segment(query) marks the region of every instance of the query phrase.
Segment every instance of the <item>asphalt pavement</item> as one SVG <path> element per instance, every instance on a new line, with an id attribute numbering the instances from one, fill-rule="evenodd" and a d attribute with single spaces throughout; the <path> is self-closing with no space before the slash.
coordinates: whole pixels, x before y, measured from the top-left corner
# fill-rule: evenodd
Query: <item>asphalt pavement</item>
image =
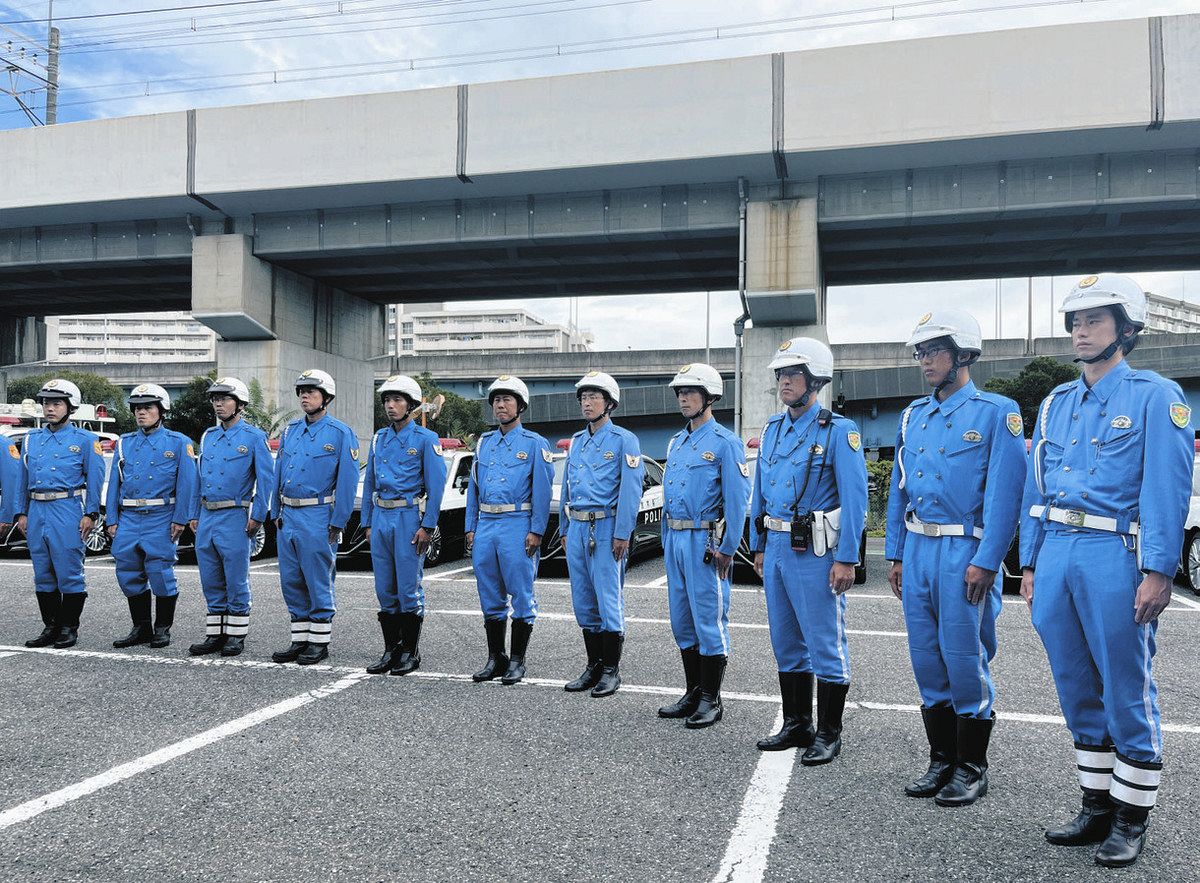
<path id="1" fill-rule="evenodd" d="M 1071 740 L 1061 720 L 1045 657 L 1020 598 L 1005 598 L 995 670 L 998 697 L 988 796 L 969 808 L 949 809 L 903 796 L 902 785 L 925 768 L 926 753 L 900 607 L 887 589 L 881 557 L 870 554 L 868 583 L 851 591 L 848 620 L 853 677 L 841 758 L 824 768 L 804 768 L 792 752 L 761 754 L 754 741 L 772 731 L 780 706 L 761 589 L 737 584 L 731 610 L 733 652 L 725 683 L 725 718 L 709 731 L 691 731 L 654 713 L 681 691 L 682 673 L 669 628 L 662 558 L 633 564 L 627 578 L 628 632 L 620 693 L 601 700 L 562 691 L 584 662 L 565 572 L 551 572 L 538 583 L 539 618 L 529 649 L 527 682 L 511 687 L 469 681 L 487 654 L 473 576 L 466 560 L 448 562 L 426 574 L 428 605 L 420 672 L 404 678 L 363 674 L 382 650 L 369 564 L 342 562 L 330 664 L 306 668 L 270 663 L 270 652 L 287 644 L 288 626 L 273 559 L 253 566 L 255 603 L 246 654 L 234 660 L 191 659 L 185 649 L 203 635 L 205 610 L 195 566 L 178 567 L 181 598 L 170 648 L 114 651 L 110 643 L 130 626 L 109 558 L 88 559 L 89 593 L 78 645 L 70 651 L 26 650 L 22 642 L 39 631 L 28 560 L 0 558 L 0 854 L 5 880 L 199 880 L 251 881 L 338 880 L 475 881 L 746 880 L 1197 880 L 1195 823 L 1200 785 L 1200 689 L 1196 682 L 1200 600 L 1182 588 L 1161 620 L 1156 670 L 1167 737 L 1164 783 L 1146 854 L 1132 870 L 1096 869 L 1088 848 L 1060 849 L 1044 843 L 1042 829 L 1072 816 L 1079 802 Z"/>

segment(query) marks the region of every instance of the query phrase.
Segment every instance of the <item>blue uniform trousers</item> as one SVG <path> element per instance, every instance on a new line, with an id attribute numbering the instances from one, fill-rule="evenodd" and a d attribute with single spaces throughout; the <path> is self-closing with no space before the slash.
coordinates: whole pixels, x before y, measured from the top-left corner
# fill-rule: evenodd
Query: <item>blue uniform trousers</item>
<path id="1" fill-rule="evenodd" d="M 927 707 L 952 706 L 957 715 L 990 719 L 996 692 L 988 668 L 997 650 L 996 620 L 1002 608 L 1002 579 L 999 574 L 991 592 L 976 606 L 967 601 L 965 575 L 979 543 L 972 537 L 929 537 L 910 533 L 905 541 L 902 577 L 902 597 L 911 661 L 923 704 Z"/>
<path id="2" fill-rule="evenodd" d="M 320 505 L 305 507 L 283 507 L 283 525 L 278 534 L 278 555 L 283 597 L 293 622 L 330 623 L 336 611 L 334 581 L 336 573 L 336 544 L 329 543 L 330 505 Z M 319 634 L 329 635 L 325 630 Z"/>
<path id="3" fill-rule="evenodd" d="M 585 522 L 571 522 L 568 532 L 566 548 L 575 618 L 581 629 L 594 632 L 605 631 L 624 633 L 624 597 L 623 590 L 627 557 L 615 562 L 611 552 L 616 519 L 608 517 L 590 524 Z M 589 554 L 589 529 L 594 526 L 595 550 Z"/>
<path id="4" fill-rule="evenodd" d="M 178 592 L 174 569 L 177 558 L 177 545 L 170 539 L 171 527 L 175 512 L 174 505 L 154 508 L 122 510 L 117 531 L 112 543 L 111 553 L 115 561 L 115 571 L 121 589 L 128 598 L 142 594 L 148 589 L 157 597 L 177 596 Z"/>
<path id="5" fill-rule="evenodd" d="M 811 549 L 802 553 L 791 549 L 789 533 L 768 530 L 764 555 L 764 585 L 771 638 L 779 672 L 812 672 L 821 680 L 832 683 L 850 683 L 850 666 L 845 624 L 846 597 L 834 594 L 829 585 L 829 573 L 834 560 L 831 552 L 818 558 Z"/>
<path id="6" fill-rule="evenodd" d="M 472 564 L 476 578 L 481 608 L 486 620 L 506 619 L 510 602 L 513 619 L 534 623 L 538 611 L 534 583 L 541 551 L 531 558 L 525 554 L 525 539 L 530 530 L 531 516 L 528 512 L 496 515 L 481 513 L 477 524 L 472 551 Z"/>
<path id="7" fill-rule="evenodd" d="M 252 542 L 246 531 L 248 514 L 245 508 L 210 510 L 201 509 L 196 536 L 196 555 L 209 616 L 226 614 L 243 617 L 250 613 L 251 599 L 249 580 L 249 566 Z"/>
<path id="8" fill-rule="evenodd" d="M 83 514 L 83 505 L 78 497 L 51 501 L 30 500 L 28 506 L 27 543 L 34 570 L 35 591 L 40 592 L 60 591 L 65 594 L 85 593 L 84 568 L 85 547 L 78 527 Z"/>
<path id="9" fill-rule="evenodd" d="M 423 577 L 424 555 L 418 556 L 412 540 L 420 526 L 422 516 L 418 506 L 389 509 L 376 507 L 371 514 L 371 539 L 370 546 L 376 593 L 381 611 L 388 614 L 407 613 L 425 616 L 425 597 L 422 582 Z"/>
<path id="10" fill-rule="evenodd" d="M 1141 577 L 1134 554 L 1118 534 L 1084 531 L 1072 532 L 1049 530 L 1037 558 L 1032 615 L 1033 623 L 1045 646 L 1066 722 L 1076 742 L 1088 746 L 1114 746 L 1120 755 L 1134 761 L 1155 763 L 1162 759 L 1162 736 L 1156 686 L 1151 672 L 1157 622 L 1139 625 L 1134 621 L 1134 600 Z"/>
<path id="11" fill-rule="evenodd" d="M 728 619 L 731 590 L 730 579 L 718 579 L 715 559 L 707 565 L 703 560 L 709 532 L 703 530 L 675 530 L 663 525 L 663 541 L 671 624 L 676 643 L 682 649 L 698 646 L 700 654 L 705 656 L 730 655 Z"/>

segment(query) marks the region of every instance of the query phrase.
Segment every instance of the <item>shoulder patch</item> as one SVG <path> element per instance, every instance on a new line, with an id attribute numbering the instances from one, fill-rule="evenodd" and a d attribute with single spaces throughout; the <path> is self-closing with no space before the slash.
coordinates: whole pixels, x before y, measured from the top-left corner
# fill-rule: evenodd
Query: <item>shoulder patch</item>
<path id="1" fill-rule="evenodd" d="M 359 458 L 360 450 L 357 448 L 352 447 L 350 451 L 352 458 L 357 461 Z"/>
<path id="2" fill-rule="evenodd" d="M 641 461 L 640 455 L 635 456 L 635 455 L 626 454 L 625 459 L 626 463 L 629 468 L 636 468 L 640 465 Z"/>
<path id="3" fill-rule="evenodd" d="M 443 456 L 443 450 L 441 444 L 434 444 L 433 449 L 434 453 L 438 456 Z"/>
<path id="4" fill-rule="evenodd" d="M 1169 413 L 1172 423 L 1179 428 L 1184 429 L 1190 424 L 1191 418 L 1191 410 L 1189 406 L 1183 403 L 1175 402 L 1170 405 Z"/>
<path id="5" fill-rule="evenodd" d="M 11 457 L 18 460 L 20 459 L 20 452 L 15 444 L 10 444 L 8 447 L 8 452 Z M 99 444 L 97 441 L 97 447 Z"/>
<path id="6" fill-rule="evenodd" d="M 195 453 L 194 446 L 191 442 L 186 445 L 187 455 L 192 458 L 195 458 Z"/>
<path id="7" fill-rule="evenodd" d="M 861 437 L 860 433 L 856 431 L 847 433 L 847 441 L 851 449 L 857 451 L 861 448 Z"/>
<path id="8" fill-rule="evenodd" d="M 101 443 L 98 439 L 93 442 L 93 450 L 95 454 L 99 455 L 103 455 L 103 448 Z"/>
<path id="9" fill-rule="evenodd" d="M 1023 433 L 1023 423 L 1021 415 L 1015 412 L 1009 412 L 1006 418 L 1006 426 L 1010 433 L 1015 437 L 1020 437 Z"/>
<path id="10" fill-rule="evenodd" d="M 743 462 L 738 463 L 739 470 L 742 475 L 747 478 L 749 477 L 749 467 L 747 463 Z"/>
<path id="11" fill-rule="evenodd" d="M 553 459 L 553 456 L 550 450 L 546 449 L 541 449 L 541 454 L 544 461 L 548 463 L 551 463 Z"/>

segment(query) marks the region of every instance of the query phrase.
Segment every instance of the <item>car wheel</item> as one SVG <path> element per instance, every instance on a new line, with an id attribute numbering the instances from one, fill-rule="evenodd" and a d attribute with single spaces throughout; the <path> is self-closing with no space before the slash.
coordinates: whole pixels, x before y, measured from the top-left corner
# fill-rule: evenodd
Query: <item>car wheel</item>
<path id="1" fill-rule="evenodd" d="M 109 551 L 111 542 L 105 529 L 106 523 L 104 515 L 100 514 L 85 540 L 86 555 L 102 555 Z"/>
<path id="2" fill-rule="evenodd" d="M 257 560 L 265 556 L 268 545 L 267 527 L 265 523 L 260 525 L 257 531 L 251 539 L 251 560 Z"/>
<path id="3" fill-rule="evenodd" d="M 1186 575 L 1190 586 L 1195 594 L 1200 595 L 1200 530 L 1192 532 L 1187 546 L 1186 563 Z"/>
<path id="4" fill-rule="evenodd" d="M 440 526 L 436 526 L 430 541 L 425 557 L 425 565 L 430 567 L 435 566 L 441 562 L 443 554 L 443 544 Z"/>

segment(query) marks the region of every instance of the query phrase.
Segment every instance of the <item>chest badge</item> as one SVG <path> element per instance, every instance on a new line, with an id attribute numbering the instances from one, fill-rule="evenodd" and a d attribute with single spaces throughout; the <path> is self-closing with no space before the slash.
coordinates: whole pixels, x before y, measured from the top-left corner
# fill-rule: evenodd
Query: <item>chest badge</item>
<path id="1" fill-rule="evenodd" d="M 528 458 L 527 452 L 523 451 L 518 451 L 516 454 L 517 459 L 524 461 Z"/>
<path id="2" fill-rule="evenodd" d="M 983 437 L 981 433 L 974 429 L 963 432 L 962 439 L 965 441 L 974 443 L 982 441 Z"/>
<path id="3" fill-rule="evenodd" d="M 606 451 L 603 455 L 604 459 L 611 462 L 615 457 L 615 453 L 611 451 Z"/>
<path id="4" fill-rule="evenodd" d="M 323 449 L 327 452 L 333 452 L 335 449 L 334 445 L 330 444 L 324 444 Z"/>
<path id="5" fill-rule="evenodd" d="M 244 454 L 248 453 L 248 447 L 243 445 L 237 447 L 237 452 L 240 454 Z"/>
<path id="6" fill-rule="evenodd" d="M 164 457 L 168 459 L 173 459 L 175 456 L 175 452 L 168 450 L 163 452 Z"/>
<path id="7" fill-rule="evenodd" d="M 810 454 L 813 456 L 818 456 L 824 453 L 824 449 L 822 445 L 818 444 L 813 444 L 810 449 Z"/>
<path id="8" fill-rule="evenodd" d="M 710 451 L 705 451 L 702 455 L 703 460 L 711 462 L 714 461 L 716 458 L 714 453 Z"/>
<path id="9" fill-rule="evenodd" d="M 1023 433 L 1023 422 L 1020 413 L 1009 413 L 1006 418 L 1006 427 L 1014 437 L 1020 437 Z"/>
<path id="10" fill-rule="evenodd" d="M 1190 407 L 1183 403 L 1176 402 L 1170 405 L 1170 419 L 1175 426 L 1182 429 L 1187 427 L 1190 423 L 1191 417 L 1191 411 Z"/>
<path id="11" fill-rule="evenodd" d="M 1132 421 L 1130 417 L 1124 415 L 1120 415 L 1114 418 L 1113 418 L 1110 424 L 1112 428 L 1121 429 L 1128 429 L 1132 427 Z"/>
<path id="12" fill-rule="evenodd" d="M 418 454 L 418 450 L 415 448 L 410 448 L 406 451 L 408 455 L 413 456 Z"/>
<path id="13" fill-rule="evenodd" d="M 72 445 L 67 449 L 72 453 L 80 453 L 81 449 L 78 445 Z"/>

